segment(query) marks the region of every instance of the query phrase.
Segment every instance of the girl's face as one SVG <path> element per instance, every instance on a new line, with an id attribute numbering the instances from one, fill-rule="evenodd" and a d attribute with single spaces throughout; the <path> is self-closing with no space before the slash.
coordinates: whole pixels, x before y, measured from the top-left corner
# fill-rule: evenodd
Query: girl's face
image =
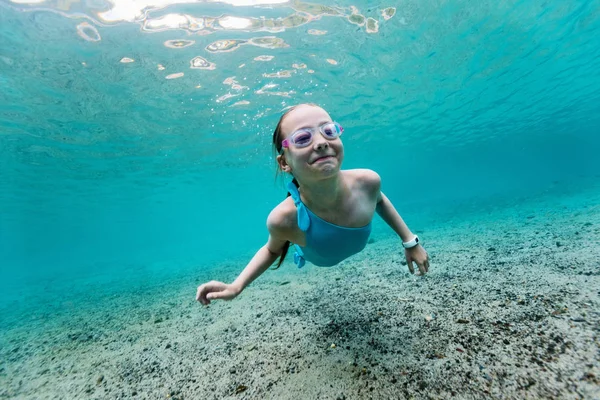
<path id="1" fill-rule="evenodd" d="M 303 182 L 318 180 L 333 176 L 339 172 L 344 155 L 344 150 L 342 142 L 339 137 L 332 139 L 325 138 L 318 128 L 333 121 L 328 113 L 320 107 L 308 105 L 300 105 L 285 116 L 281 124 L 281 131 L 282 139 L 288 139 L 299 130 L 307 128 L 312 130 L 312 141 L 307 147 L 298 147 L 291 143 L 277 159 L 281 169 L 285 172 L 293 174 L 296 179 Z"/>

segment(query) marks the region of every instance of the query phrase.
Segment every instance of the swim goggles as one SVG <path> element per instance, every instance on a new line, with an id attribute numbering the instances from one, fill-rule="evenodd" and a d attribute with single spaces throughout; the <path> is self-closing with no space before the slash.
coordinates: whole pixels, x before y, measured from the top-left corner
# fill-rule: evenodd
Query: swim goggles
<path id="1" fill-rule="evenodd" d="M 336 122 L 328 122 L 316 128 L 304 128 L 295 131 L 289 138 L 282 141 L 282 148 L 289 148 L 292 143 L 295 147 L 302 148 L 311 145 L 316 129 L 328 140 L 334 140 L 342 134 L 344 130 L 340 124 Z"/>

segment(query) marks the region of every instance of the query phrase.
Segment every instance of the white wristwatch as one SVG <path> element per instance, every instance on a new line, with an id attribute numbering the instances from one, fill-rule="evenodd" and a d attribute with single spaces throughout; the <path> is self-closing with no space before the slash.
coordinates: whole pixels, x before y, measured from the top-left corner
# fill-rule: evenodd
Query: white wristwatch
<path id="1" fill-rule="evenodd" d="M 418 245 L 420 241 L 417 235 L 415 235 L 413 239 L 409 241 L 405 242 L 402 243 L 403 247 L 407 249 L 412 248 Z"/>

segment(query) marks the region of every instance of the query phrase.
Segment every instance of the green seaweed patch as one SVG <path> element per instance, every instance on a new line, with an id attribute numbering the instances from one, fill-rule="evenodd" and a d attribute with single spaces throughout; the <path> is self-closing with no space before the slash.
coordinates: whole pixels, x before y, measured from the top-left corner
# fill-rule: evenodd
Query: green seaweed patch
<path id="1" fill-rule="evenodd" d="M 384 8 L 386 9 L 382 10 L 381 14 L 384 19 L 384 20 L 388 20 L 392 18 L 395 14 L 396 12 L 396 8 L 392 7 L 388 7 L 390 8 Z"/>
<path id="2" fill-rule="evenodd" d="M 290 46 L 285 43 L 283 39 L 272 36 L 256 38 L 251 38 L 248 43 L 249 44 L 259 47 L 272 49 L 279 48 L 285 48 Z"/>
<path id="3" fill-rule="evenodd" d="M 369 17 L 366 22 L 366 29 L 367 33 L 374 33 L 378 32 L 378 21 L 370 17 Z"/>
<path id="4" fill-rule="evenodd" d="M 213 70 L 217 67 L 216 66 L 215 64 L 208 61 L 202 57 L 201 56 L 197 56 L 190 61 L 190 68 L 195 69 Z"/>
<path id="5" fill-rule="evenodd" d="M 323 5 L 311 3 L 294 2 L 292 6 L 293 10 L 304 12 L 310 14 L 314 16 L 327 15 L 338 16 L 343 15 L 341 12 L 334 8 Z"/>
<path id="6" fill-rule="evenodd" d="M 292 14 L 281 21 L 283 27 L 288 28 L 294 28 L 305 24 L 309 22 L 310 22 L 311 19 L 305 16 L 298 14 Z"/>
<path id="7" fill-rule="evenodd" d="M 365 23 L 365 18 L 363 15 L 359 14 L 353 14 L 348 17 L 348 21 L 353 24 L 360 26 L 363 26 Z"/>
<path id="8" fill-rule="evenodd" d="M 272 73 L 263 73 L 263 77 L 268 78 L 288 78 L 292 76 L 293 71 L 287 70 L 281 70 L 283 71 L 279 71 Z"/>
<path id="9" fill-rule="evenodd" d="M 196 42 L 192 40 L 185 40 L 181 39 L 183 40 L 168 40 L 164 42 L 165 47 L 172 48 L 183 48 L 188 47 L 194 44 Z"/>
<path id="10" fill-rule="evenodd" d="M 242 45 L 247 43 L 247 40 L 237 39 L 226 39 L 224 40 L 219 40 L 212 43 L 206 46 L 206 50 L 212 53 L 225 52 L 230 52 L 238 49 Z"/>

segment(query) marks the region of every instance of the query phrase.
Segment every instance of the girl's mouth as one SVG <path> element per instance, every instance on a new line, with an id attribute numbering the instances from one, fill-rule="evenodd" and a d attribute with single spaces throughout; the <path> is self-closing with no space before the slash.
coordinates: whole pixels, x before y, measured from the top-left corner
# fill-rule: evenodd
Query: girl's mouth
<path id="1" fill-rule="evenodd" d="M 326 155 L 328 156 L 324 156 L 320 157 L 314 161 L 312 162 L 315 163 L 325 161 L 334 157 L 330 155 Z"/>

